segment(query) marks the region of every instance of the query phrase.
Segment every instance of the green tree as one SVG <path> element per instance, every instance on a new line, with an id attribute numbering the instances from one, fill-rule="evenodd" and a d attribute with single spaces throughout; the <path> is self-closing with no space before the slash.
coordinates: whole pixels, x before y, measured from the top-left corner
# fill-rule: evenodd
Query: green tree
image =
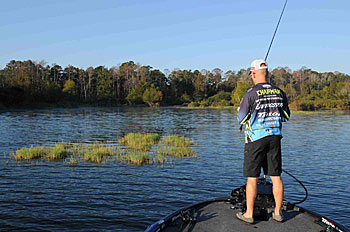
<path id="1" fill-rule="evenodd" d="M 152 107 L 155 106 L 159 106 L 159 105 L 162 100 L 162 96 L 163 98 L 162 92 L 159 90 L 152 84 L 149 88 L 146 89 L 142 97 L 143 101 L 148 104 L 148 105 Z"/>
<path id="2" fill-rule="evenodd" d="M 136 105 L 141 104 L 145 101 L 143 101 L 143 96 L 148 84 L 147 82 L 141 82 L 134 88 L 133 88 L 126 98 L 127 102 L 131 105 Z"/>
<path id="3" fill-rule="evenodd" d="M 137 65 L 132 61 L 128 61 L 130 62 L 126 62 L 120 65 L 119 70 L 119 74 L 120 76 L 119 81 L 121 85 L 119 85 L 122 92 L 121 91 L 120 95 L 125 98 L 131 91 L 132 89 L 136 87 L 138 83 L 138 79 L 136 73 Z"/>
<path id="4" fill-rule="evenodd" d="M 244 94 L 247 90 L 253 86 L 252 82 L 250 81 L 238 81 L 237 83 L 237 87 L 235 89 L 232 93 L 232 97 L 231 102 L 234 106 L 238 106 L 239 105 L 242 98 Z"/>
<path id="5" fill-rule="evenodd" d="M 46 81 L 46 83 L 44 85 L 44 89 L 43 94 L 45 97 L 45 102 L 52 103 L 57 103 L 61 98 L 62 92 L 59 85 L 57 83 Z"/>
<path id="6" fill-rule="evenodd" d="M 184 93 L 190 96 L 193 96 L 194 91 L 194 87 L 193 83 L 195 78 L 195 74 L 190 70 L 174 70 L 169 76 L 171 92 L 171 98 L 169 99 L 171 103 L 176 104 L 182 104 L 181 97 Z"/>
<path id="7" fill-rule="evenodd" d="M 232 93 L 228 92 L 224 92 L 222 91 L 215 95 L 208 98 L 208 104 L 211 106 L 229 106 L 231 101 Z"/>
<path id="8" fill-rule="evenodd" d="M 111 101 L 113 98 L 113 82 L 110 74 L 109 73 L 108 69 L 103 66 L 100 66 L 96 68 L 97 74 L 97 99 L 100 101 Z"/>
<path id="9" fill-rule="evenodd" d="M 75 95 L 75 82 L 72 80 L 68 80 L 66 81 L 65 81 L 63 90 L 61 91 L 64 93 L 71 95 Z"/>
<path id="10" fill-rule="evenodd" d="M 194 96 L 195 101 L 200 101 L 205 98 L 207 90 L 206 87 L 206 78 L 203 74 L 199 72 L 196 77 L 195 80 L 195 82 L 194 89 L 195 87 Z"/>

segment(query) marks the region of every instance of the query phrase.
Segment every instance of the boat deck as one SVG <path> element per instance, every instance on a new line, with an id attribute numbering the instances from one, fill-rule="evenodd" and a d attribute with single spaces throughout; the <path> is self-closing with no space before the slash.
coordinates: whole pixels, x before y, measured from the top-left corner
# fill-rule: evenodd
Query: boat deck
<path id="1" fill-rule="evenodd" d="M 183 223 L 182 218 L 177 219 L 168 227 L 162 230 L 163 231 L 171 232 L 176 231 L 188 231 L 195 232 L 199 231 L 204 232 L 248 232 L 252 231 L 257 232 L 263 231 L 276 232 L 298 232 L 302 231 L 309 232 L 317 232 L 324 231 L 325 228 L 316 223 L 319 219 L 306 212 L 300 212 L 292 210 L 283 211 L 285 221 L 281 223 L 275 221 L 271 218 L 267 221 L 261 221 L 255 220 L 254 224 L 248 224 L 237 219 L 235 214 L 240 211 L 231 209 L 231 204 L 224 202 L 215 202 L 197 209 L 192 216 L 196 219 L 196 222 L 188 223 Z"/>

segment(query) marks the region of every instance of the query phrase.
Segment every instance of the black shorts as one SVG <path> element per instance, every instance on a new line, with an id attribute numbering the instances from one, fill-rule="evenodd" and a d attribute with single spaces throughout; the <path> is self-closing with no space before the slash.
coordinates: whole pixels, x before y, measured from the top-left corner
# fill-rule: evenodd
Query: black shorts
<path id="1" fill-rule="evenodd" d="M 274 176 L 280 176 L 282 171 L 281 145 L 281 140 L 282 136 L 276 135 L 271 135 L 273 136 L 268 136 L 253 142 L 245 144 L 244 155 L 244 159 L 243 172 L 244 176 L 249 177 L 259 177 L 262 166 L 265 175 Z"/>

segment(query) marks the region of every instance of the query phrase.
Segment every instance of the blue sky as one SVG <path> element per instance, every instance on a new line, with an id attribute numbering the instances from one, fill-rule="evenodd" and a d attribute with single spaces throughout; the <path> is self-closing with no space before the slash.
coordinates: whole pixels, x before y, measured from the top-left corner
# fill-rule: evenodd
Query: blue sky
<path id="1" fill-rule="evenodd" d="M 72 65 L 82 68 L 101 65 L 111 67 L 130 60 L 162 70 L 178 68 L 183 69 L 209 69 L 220 68 L 224 71 L 250 67 L 251 60 L 264 57 L 285 0 L 221 0 L 217 2 L 210 0 L 64 0 L 57 1 L 49 0 L 13 0 L 2 2 L 0 10 L 0 67 L 3 68 L 11 59 L 20 60 L 31 59 L 35 61 L 45 60 L 49 64 L 56 63 L 62 66 Z M 349 0 L 289 0 L 287 7 L 268 59 L 271 68 L 288 66 L 293 70 L 306 66 L 320 72 L 329 71 L 338 71 L 350 74 L 350 29 Z"/>

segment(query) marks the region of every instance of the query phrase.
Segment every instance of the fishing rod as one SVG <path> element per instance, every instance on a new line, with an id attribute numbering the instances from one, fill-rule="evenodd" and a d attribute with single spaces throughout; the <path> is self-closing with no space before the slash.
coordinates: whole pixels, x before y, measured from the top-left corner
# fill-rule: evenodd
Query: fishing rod
<path id="1" fill-rule="evenodd" d="M 267 59 L 272 45 L 276 34 L 281 20 L 286 7 L 287 3 L 288 0 L 286 0 L 280 16 L 275 30 L 270 44 L 264 60 L 266 61 Z"/>
<path id="2" fill-rule="evenodd" d="M 285 1 L 285 2 L 280 16 L 276 27 L 271 41 L 268 49 L 264 60 L 266 61 L 264 62 L 266 62 L 271 48 L 275 37 L 279 26 L 281 20 L 285 10 L 288 0 Z M 239 132 L 241 132 L 244 124 L 241 124 L 239 130 Z"/>

